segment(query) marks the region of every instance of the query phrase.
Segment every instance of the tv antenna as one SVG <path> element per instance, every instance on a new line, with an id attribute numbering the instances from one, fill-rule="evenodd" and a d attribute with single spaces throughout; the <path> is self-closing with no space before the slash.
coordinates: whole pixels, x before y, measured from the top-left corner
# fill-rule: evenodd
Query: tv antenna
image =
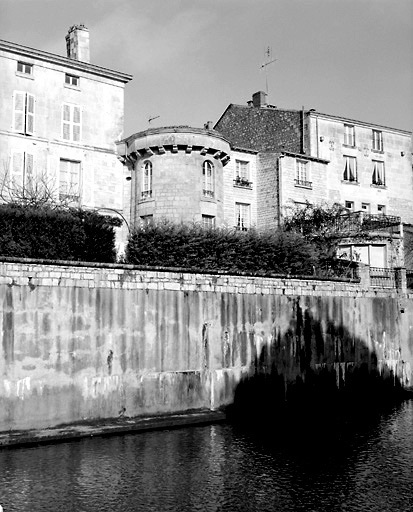
<path id="1" fill-rule="evenodd" d="M 260 69 L 264 69 L 265 73 L 266 81 L 266 92 L 268 96 L 268 66 L 278 60 L 278 59 L 272 57 L 272 50 L 270 46 L 268 46 L 265 51 L 265 61 L 260 67 Z"/>
<path id="2" fill-rule="evenodd" d="M 156 116 L 150 117 L 148 119 L 148 124 L 152 123 L 150 122 L 160 117 L 160 115 Z"/>

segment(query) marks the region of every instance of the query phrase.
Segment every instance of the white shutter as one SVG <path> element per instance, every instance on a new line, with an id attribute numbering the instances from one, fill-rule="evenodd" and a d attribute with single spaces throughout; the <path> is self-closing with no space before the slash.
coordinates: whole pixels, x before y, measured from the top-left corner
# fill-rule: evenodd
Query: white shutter
<path id="1" fill-rule="evenodd" d="M 64 104 L 63 103 L 62 110 L 62 136 L 64 140 L 70 140 L 71 138 L 71 109 L 70 105 Z"/>
<path id="2" fill-rule="evenodd" d="M 14 95 L 13 102 L 14 102 L 13 109 L 13 129 L 20 133 L 25 133 L 25 100 L 26 96 L 24 92 L 14 91 Z"/>
<path id="3" fill-rule="evenodd" d="M 81 111 L 79 106 L 73 106 L 73 136 L 72 140 L 78 142 L 80 141 L 81 133 Z"/>
<path id="4" fill-rule="evenodd" d="M 26 187 L 30 184 L 32 184 L 34 176 L 34 158 L 33 154 L 25 153 L 25 168 L 24 179 L 24 183 Z"/>
<path id="5" fill-rule="evenodd" d="M 24 153 L 13 153 L 12 164 L 10 178 L 10 183 L 11 187 L 21 188 L 23 187 L 24 165 Z"/>
<path id="6" fill-rule="evenodd" d="M 31 136 L 34 132 L 34 117 L 35 99 L 33 95 L 28 93 L 26 97 L 26 134 L 30 134 Z"/>

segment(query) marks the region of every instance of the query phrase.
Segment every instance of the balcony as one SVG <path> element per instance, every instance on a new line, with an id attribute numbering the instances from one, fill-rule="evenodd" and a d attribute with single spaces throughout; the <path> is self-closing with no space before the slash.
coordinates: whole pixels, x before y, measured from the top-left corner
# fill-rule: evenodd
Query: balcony
<path id="1" fill-rule="evenodd" d="M 312 188 L 312 182 L 310 181 L 303 180 L 299 179 L 295 179 L 295 186 L 297 186 L 307 188 Z"/>
<path id="2" fill-rule="evenodd" d="M 238 176 L 234 179 L 234 186 L 251 189 L 252 187 L 252 182 L 250 182 L 247 178 Z"/>
<path id="3" fill-rule="evenodd" d="M 337 227 L 339 231 L 350 234 L 353 232 L 366 231 L 372 231 L 382 229 L 387 229 L 395 226 L 399 226 L 401 221 L 400 217 L 381 214 L 372 214 L 361 211 L 353 212 L 347 214 L 341 215 L 339 220 L 337 221 L 338 225 Z"/>

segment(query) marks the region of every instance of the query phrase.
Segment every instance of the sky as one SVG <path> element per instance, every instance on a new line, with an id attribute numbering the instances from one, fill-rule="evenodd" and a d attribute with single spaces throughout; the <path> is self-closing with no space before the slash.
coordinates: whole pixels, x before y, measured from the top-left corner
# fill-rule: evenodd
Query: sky
<path id="1" fill-rule="evenodd" d="M 281 108 L 313 108 L 321 112 L 411 131 L 413 127 L 413 0 L 36 0 L 0 0 L 0 38 L 61 55 L 66 55 L 65 36 L 71 25 L 84 23 L 90 32 L 91 63 L 134 75 L 125 88 L 125 136 L 152 127 L 178 125 L 201 127 L 208 121 L 216 122 L 230 103 L 246 104 L 254 92 L 268 89 L 268 102 Z M 275 61 L 264 69 L 267 47 Z"/>

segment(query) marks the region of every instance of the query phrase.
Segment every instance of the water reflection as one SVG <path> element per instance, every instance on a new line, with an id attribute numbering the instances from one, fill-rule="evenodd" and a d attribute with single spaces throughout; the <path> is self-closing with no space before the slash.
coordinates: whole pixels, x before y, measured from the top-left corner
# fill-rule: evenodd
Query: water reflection
<path id="1" fill-rule="evenodd" d="M 413 509 L 413 401 L 408 401 L 393 409 L 368 420 L 350 416 L 328 422 L 323 421 L 309 431 L 310 418 L 288 429 L 278 430 L 273 425 L 254 430 L 222 424 L 107 438 L 98 438 L 34 448 L 0 450 L 0 502 L 6 512 L 97 511 L 101 512 L 154 511 L 306 511 L 409 511 Z"/>

